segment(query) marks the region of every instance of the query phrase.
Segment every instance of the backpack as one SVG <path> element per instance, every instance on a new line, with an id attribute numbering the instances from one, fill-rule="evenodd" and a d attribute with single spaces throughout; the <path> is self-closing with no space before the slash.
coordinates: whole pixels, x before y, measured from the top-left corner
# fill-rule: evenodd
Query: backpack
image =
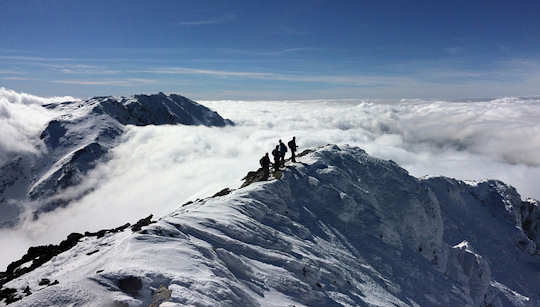
<path id="1" fill-rule="evenodd" d="M 288 142 L 288 145 L 291 150 L 294 151 L 296 150 L 296 145 L 294 141 L 292 140 Z"/>

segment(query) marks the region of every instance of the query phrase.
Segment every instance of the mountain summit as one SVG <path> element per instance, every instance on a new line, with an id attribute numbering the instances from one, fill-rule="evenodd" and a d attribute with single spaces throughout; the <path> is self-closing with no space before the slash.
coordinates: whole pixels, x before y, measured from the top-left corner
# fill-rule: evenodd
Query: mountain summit
<path id="1" fill-rule="evenodd" d="M 329 145 L 304 152 L 298 158 L 299 163 L 287 165 L 280 178 L 260 182 L 253 179 L 238 190 L 224 190 L 212 197 L 187 203 L 152 224 L 149 218 L 137 228 L 121 227 L 96 234 L 73 234 L 59 245 L 47 248 L 55 251 L 51 260 L 40 264 L 39 248 L 34 248 L 21 260 L 11 264 L 6 272 L 0 274 L 1 292 L 18 306 L 66 305 L 133 306 L 466 306 L 539 306 L 539 254 L 538 201 L 521 199 L 515 189 L 499 181 L 465 182 L 443 177 L 420 179 L 411 176 L 394 162 L 373 158 L 357 147 Z"/>
<path id="2" fill-rule="evenodd" d="M 151 95 L 136 95 L 129 97 L 96 97 L 89 99 L 46 104 L 42 106 L 58 114 L 54 119 L 49 122 L 39 136 L 42 142 L 38 145 L 40 154 L 15 155 L 0 167 L 0 209 L 3 213 L 0 219 L 0 227 L 15 225 L 21 212 L 25 209 L 23 203 L 29 203 L 35 218 L 39 213 L 53 210 L 83 196 L 95 186 L 79 187 L 85 175 L 99 163 L 107 160 L 110 149 L 118 144 L 118 138 L 125 130 L 126 125 L 144 126 L 149 125 L 200 125 L 221 127 L 234 124 L 230 120 L 222 118 L 219 114 L 181 95 L 160 93 Z"/>

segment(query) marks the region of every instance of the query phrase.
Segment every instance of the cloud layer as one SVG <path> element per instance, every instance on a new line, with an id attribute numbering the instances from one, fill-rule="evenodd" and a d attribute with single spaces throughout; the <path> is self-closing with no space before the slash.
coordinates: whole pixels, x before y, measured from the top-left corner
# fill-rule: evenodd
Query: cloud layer
<path id="1" fill-rule="evenodd" d="M 115 226 L 141 218 L 148 214 L 165 215 L 187 200 L 209 196 L 225 187 L 237 187 L 246 172 L 258 167 L 258 159 L 275 145 L 280 138 L 286 141 L 294 135 L 301 150 L 308 147 L 330 143 L 358 145 L 377 157 L 394 160 L 416 176 L 442 175 L 464 179 L 497 178 L 515 186 L 522 195 L 540 198 L 540 188 L 537 183 L 540 176 L 540 110 L 540 99 L 503 98 L 462 102 L 411 100 L 392 101 L 370 100 L 251 101 L 204 101 L 203 103 L 236 122 L 235 127 L 217 128 L 185 126 L 163 126 L 129 127 L 123 143 L 113 150 L 113 160 L 97 168 L 89 175 L 87 184 L 97 184 L 96 190 L 70 207 L 45 215 L 36 222 L 25 222 L 7 235 L 1 234 L 0 246 L 12 246 L 6 259 L 0 259 L 1 265 L 21 253 L 31 244 L 53 242 L 65 237 L 69 232 L 91 230 Z"/>
<path id="2" fill-rule="evenodd" d="M 47 122 L 56 114 L 42 107 L 42 105 L 48 103 L 76 99 L 72 97 L 58 97 L 44 98 L 23 93 L 19 93 L 0 87 L 0 166 L 3 165 L 10 155 L 16 153 L 37 153 L 36 144 L 39 133 Z"/>

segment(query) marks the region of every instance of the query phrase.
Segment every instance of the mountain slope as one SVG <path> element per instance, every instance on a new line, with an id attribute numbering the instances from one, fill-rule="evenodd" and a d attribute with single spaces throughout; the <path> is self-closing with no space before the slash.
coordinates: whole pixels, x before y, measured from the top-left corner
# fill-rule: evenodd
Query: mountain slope
<path id="1" fill-rule="evenodd" d="M 0 216 L 0 226 L 8 226 L 16 224 L 18 215 L 25 209 L 21 206 L 31 207 L 35 218 L 39 213 L 53 210 L 60 206 L 65 206 L 71 201 L 83 196 L 94 188 L 94 186 L 80 186 L 84 176 L 100 162 L 107 160 L 107 155 L 111 148 L 117 145 L 126 125 L 159 125 L 168 124 L 201 125 L 221 127 L 233 124 L 230 120 L 224 119 L 215 112 L 191 100 L 175 94 L 167 95 L 161 93 L 152 95 L 137 95 L 129 97 L 95 97 L 90 99 L 46 104 L 42 106 L 58 114 L 58 116 L 49 122 L 39 136 L 42 141 L 39 154 L 17 155 L 0 167 L 0 210 L 10 213 Z"/>
<path id="2" fill-rule="evenodd" d="M 537 237 L 538 201 L 522 201 L 514 189 L 497 181 L 467 183 L 443 177 L 423 179 L 414 178 L 393 162 L 373 158 L 357 147 L 329 145 L 309 152 L 298 158 L 300 163 L 289 164 L 277 180 L 255 182 L 232 192 L 225 190 L 210 198 L 187 203 L 170 214 L 134 233 L 126 229 L 97 236 L 81 237 L 79 243 L 29 273 L 8 281 L 3 274 L 3 291 L 11 291 L 24 298 L 14 305 L 29 306 L 57 305 L 166 306 L 484 306 L 537 306 L 539 302 L 538 250 L 535 243 Z M 12 271 L 33 265 L 28 261 L 11 266 Z M 59 282 L 50 286 L 43 279 Z"/>

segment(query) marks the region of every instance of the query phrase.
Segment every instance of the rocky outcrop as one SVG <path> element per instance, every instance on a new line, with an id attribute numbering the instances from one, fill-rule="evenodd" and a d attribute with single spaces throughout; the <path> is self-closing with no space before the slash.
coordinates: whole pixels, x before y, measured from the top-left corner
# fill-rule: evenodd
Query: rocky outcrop
<path id="1" fill-rule="evenodd" d="M 7 283 L 23 275 L 33 271 L 49 261 L 54 257 L 75 247 L 81 239 L 92 237 L 101 238 L 108 234 L 118 233 L 124 231 L 131 226 L 133 232 L 139 231 L 144 227 L 156 222 L 151 220 L 153 215 L 149 215 L 148 217 L 139 220 L 132 227 L 130 223 L 114 228 L 100 230 L 96 232 L 74 233 L 69 234 L 66 239 L 62 241 L 57 245 L 53 244 L 30 247 L 25 255 L 20 259 L 9 264 L 4 272 L 0 272 L 0 303 L 3 299 L 7 304 L 20 300 L 22 297 L 32 294 L 29 288 L 21 294 L 15 289 L 3 286 Z M 53 282 L 46 278 L 42 278 L 38 285 L 41 286 L 52 286 L 58 284 L 58 279 Z M 86 254 L 88 257 L 100 250 L 95 250 Z M 129 284 L 129 280 L 125 283 Z"/>
<path id="2" fill-rule="evenodd" d="M 141 219 L 138 221 L 132 226 L 131 225 L 131 230 L 134 232 L 140 231 L 142 228 L 151 224 L 155 222 L 151 220 L 153 216 L 154 215 L 149 215 L 148 217 Z"/>
<path id="3" fill-rule="evenodd" d="M 536 254 L 540 254 L 540 209 L 539 211 L 540 201 L 532 199 L 528 199 L 521 202 L 520 213 L 521 226 L 523 230 L 527 236 L 531 241 L 535 243 L 536 247 Z"/>
<path id="4" fill-rule="evenodd" d="M 251 184 L 256 182 L 265 181 L 272 177 L 277 179 L 281 177 L 281 172 L 280 170 L 276 171 L 270 170 L 270 176 L 267 178 L 262 168 L 260 168 L 255 171 L 250 171 L 241 179 L 243 182 L 241 186 L 241 188 L 251 185 Z M 312 149 L 308 149 L 304 150 L 295 156 L 299 158 L 307 155 L 315 151 Z M 289 158 L 284 161 L 288 162 L 292 159 Z"/>

